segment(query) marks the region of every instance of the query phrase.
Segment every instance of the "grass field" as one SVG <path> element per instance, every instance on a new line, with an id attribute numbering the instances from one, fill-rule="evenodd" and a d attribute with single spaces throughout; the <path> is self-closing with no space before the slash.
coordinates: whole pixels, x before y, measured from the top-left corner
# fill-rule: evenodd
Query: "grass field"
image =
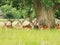
<path id="1" fill-rule="evenodd" d="M 30 29 L 14 29 L 16 28 L 10 29 L 4 28 L 0 28 L 0 45 L 60 45 L 60 30 L 53 29 L 49 30 L 44 30 Z"/>

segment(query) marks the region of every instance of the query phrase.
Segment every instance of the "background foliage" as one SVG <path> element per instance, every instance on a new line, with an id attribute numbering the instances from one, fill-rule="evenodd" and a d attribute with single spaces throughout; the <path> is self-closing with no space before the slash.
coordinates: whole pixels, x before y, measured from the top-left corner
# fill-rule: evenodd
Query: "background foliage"
<path id="1" fill-rule="evenodd" d="M 0 9 L 3 11 L 5 19 L 6 18 L 12 18 L 16 19 L 17 17 L 17 19 L 22 18 L 30 18 L 31 19 L 36 17 L 35 11 L 33 7 L 33 4 L 35 0 L 0 0 Z M 50 0 L 41 0 L 42 3 L 47 7 L 53 7 L 55 4 L 60 3 L 60 0 L 55 0 L 54 3 Z M 58 11 L 57 10 L 55 15 L 57 19 L 58 18 L 60 17 L 60 10 L 59 8 Z"/>

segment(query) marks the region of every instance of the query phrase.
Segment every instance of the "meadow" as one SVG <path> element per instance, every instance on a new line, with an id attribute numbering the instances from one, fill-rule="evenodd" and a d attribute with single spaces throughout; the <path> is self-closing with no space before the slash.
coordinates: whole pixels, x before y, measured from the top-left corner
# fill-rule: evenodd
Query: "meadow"
<path id="1" fill-rule="evenodd" d="M 7 28 L 0 28 L 0 45 L 60 45 L 60 30 L 53 29 L 45 30 L 31 29 L 23 29 L 11 28 L 13 29 Z"/>

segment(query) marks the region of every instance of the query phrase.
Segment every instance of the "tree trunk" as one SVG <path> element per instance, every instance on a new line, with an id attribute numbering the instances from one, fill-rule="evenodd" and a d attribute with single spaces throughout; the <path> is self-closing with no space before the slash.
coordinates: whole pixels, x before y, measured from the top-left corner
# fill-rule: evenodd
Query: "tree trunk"
<path id="1" fill-rule="evenodd" d="M 47 8 L 47 14 L 48 18 L 47 16 L 49 23 L 50 27 L 53 28 L 55 27 L 55 17 L 54 16 L 55 12 L 53 8 L 49 8 L 48 10 Z"/>
<path id="2" fill-rule="evenodd" d="M 39 25 L 48 26 L 51 28 L 52 28 L 56 25 L 55 24 L 54 12 L 53 8 L 46 8 L 45 5 L 44 5 L 39 1 L 41 0 L 39 0 L 34 3 L 34 7 L 36 12 L 37 17 L 37 21 L 41 24 Z"/>

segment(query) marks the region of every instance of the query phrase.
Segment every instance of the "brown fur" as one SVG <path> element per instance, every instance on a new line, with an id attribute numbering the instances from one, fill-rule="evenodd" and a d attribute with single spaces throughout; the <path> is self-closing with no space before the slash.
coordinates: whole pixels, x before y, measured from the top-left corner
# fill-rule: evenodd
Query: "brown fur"
<path id="1" fill-rule="evenodd" d="M 38 28 L 41 29 L 44 27 L 42 25 L 38 25 Z"/>
<path id="2" fill-rule="evenodd" d="M 29 24 L 30 25 L 23 26 L 23 28 L 31 28 L 33 27 Z"/>
<path id="3" fill-rule="evenodd" d="M 50 26 L 48 25 L 43 26 L 44 29 L 50 29 Z"/>
<path id="4" fill-rule="evenodd" d="M 60 25 L 59 24 L 55 27 L 58 29 L 60 29 Z"/>

